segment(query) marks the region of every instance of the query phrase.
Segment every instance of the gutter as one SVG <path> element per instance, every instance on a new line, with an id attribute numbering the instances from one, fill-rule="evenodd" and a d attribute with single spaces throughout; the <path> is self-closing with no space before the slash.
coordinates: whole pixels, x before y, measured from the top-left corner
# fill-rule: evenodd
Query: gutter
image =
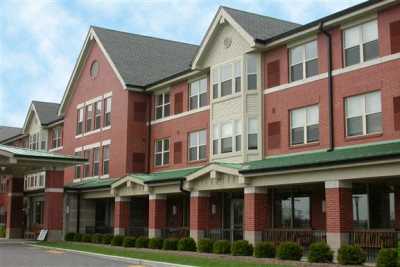
<path id="1" fill-rule="evenodd" d="M 334 126 L 333 105 L 333 80 L 332 73 L 333 69 L 332 48 L 332 37 L 330 33 L 325 29 L 324 28 L 324 22 L 322 21 L 319 26 L 319 30 L 327 37 L 328 45 L 328 114 L 329 136 L 329 147 L 327 151 L 329 152 L 333 151 L 335 147 L 334 138 Z"/>

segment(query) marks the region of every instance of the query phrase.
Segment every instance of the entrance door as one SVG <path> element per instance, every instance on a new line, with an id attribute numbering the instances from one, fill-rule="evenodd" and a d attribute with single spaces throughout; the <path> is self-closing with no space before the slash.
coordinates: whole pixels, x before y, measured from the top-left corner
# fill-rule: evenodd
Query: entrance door
<path id="1" fill-rule="evenodd" d="M 242 240 L 243 238 L 243 199 L 232 199 L 231 202 L 231 208 L 230 212 L 231 216 L 230 221 L 230 238 L 231 242 L 235 241 L 236 240 Z"/>

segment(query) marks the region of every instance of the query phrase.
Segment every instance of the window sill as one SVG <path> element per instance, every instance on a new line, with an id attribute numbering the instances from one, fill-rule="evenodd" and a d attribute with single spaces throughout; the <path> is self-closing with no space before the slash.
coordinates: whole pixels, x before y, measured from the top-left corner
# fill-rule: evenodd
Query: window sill
<path id="1" fill-rule="evenodd" d="M 212 99 L 212 104 L 216 104 L 222 102 L 228 101 L 233 99 L 236 98 L 240 97 L 242 94 L 242 92 L 236 92 L 238 93 L 234 93 L 226 96 L 215 98 L 217 99 Z"/>
<path id="2" fill-rule="evenodd" d="M 78 134 L 80 135 L 76 135 L 75 138 L 78 139 L 84 136 L 82 135 L 84 134 Z"/>
<path id="3" fill-rule="evenodd" d="M 291 145 L 290 144 L 289 149 L 294 149 L 292 150 L 298 149 L 311 147 L 320 146 L 320 142 L 311 142 L 313 143 L 301 144 L 295 145 Z"/>
<path id="4" fill-rule="evenodd" d="M 383 136 L 383 132 L 379 132 L 381 133 L 374 133 L 363 135 L 351 136 L 347 136 L 345 137 L 345 141 L 348 142 L 354 141 L 367 139 L 379 137 Z"/>
<path id="5" fill-rule="evenodd" d="M 55 152 L 63 149 L 63 146 L 61 146 L 59 147 L 53 148 L 48 151 L 50 152 Z"/>
<path id="6" fill-rule="evenodd" d="M 105 175 L 99 177 L 102 179 L 105 179 L 110 178 L 109 174 Z"/>
<path id="7" fill-rule="evenodd" d="M 188 159 L 187 163 L 190 164 L 204 163 L 208 161 L 207 157 L 206 159 L 194 160 L 189 161 Z"/>
<path id="8" fill-rule="evenodd" d="M 231 157 L 240 156 L 242 155 L 242 153 L 240 150 L 239 152 L 235 152 L 223 153 L 217 154 L 212 156 L 213 159 L 222 159 Z"/>
<path id="9" fill-rule="evenodd" d="M 86 132 L 82 135 L 87 136 L 93 134 L 98 133 L 102 130 L 101 129 L 102 128 L 97 129 L 87 132 Z"/>
<path id="10" fill-rule="evenodd" d="M 104 127 L 103 126 L 102 131 L 105 131 L 111 129 L 111 125 L 108 126 Z"/>

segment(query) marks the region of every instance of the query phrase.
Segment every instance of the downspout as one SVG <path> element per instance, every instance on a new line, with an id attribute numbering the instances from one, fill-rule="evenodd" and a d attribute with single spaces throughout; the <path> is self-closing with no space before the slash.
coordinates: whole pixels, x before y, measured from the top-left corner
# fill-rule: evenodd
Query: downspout
<path id="1" fill-rule="evenodd" d="M 327 37 L 328 41 L 328 113 L 329 119 L 328 123 L 329 127 L 329 147 L 327 151 L 329 152 L 334 150 L 335 146 L 334 139 L 334 127 L 333 106 L 333 80 L 332 73 L 333 69 L 332 50 L 332 37 L 330 33 L 326 30 L 325 30 L 323 26 L 323 22 L 321 22 L 319 28 L 320 32 L 321 32 Z"/>

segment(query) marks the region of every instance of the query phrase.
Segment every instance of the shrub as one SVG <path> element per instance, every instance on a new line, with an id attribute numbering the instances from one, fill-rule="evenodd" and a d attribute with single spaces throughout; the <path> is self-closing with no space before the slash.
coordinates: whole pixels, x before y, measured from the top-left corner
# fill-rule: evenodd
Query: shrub
<path id="1" fill-rule="evenodd" d="M 148 247 L 149 239 L 147 237 L 141 236 L 142 237 L 138 237 L 136 240 L 135 246 L 138 248 L 146 248 Z"/>
<path id="2" fill-rule="evenodd" d="M 165 250 L 177 250 L 178 240 L 178 239 L 173 238 L 169 238 L 164 240 L 162 249 Z"/>
<path id="3" fill-rule="evenodd" d="M 163 240 L 162 238 L 158 238 L 157 237 L 149 239 L 148 248 L 153 249 L 162 249 L 163 245 Z"/>
<path id="4" fill-rule="evenodd" d="M 196 244 L 193 238 L 187 237 L 188 238 L 183 238 L 178 241 L 177 248 L 180 251 L 196 251 Z"/>
<path id="5" fill-rule="evenodd" d="M 111 244 L 113 237 L 114 236 L 110 234 L 106 234 L 104 235 L 103 236 L 103 244 Z"/>
<path id="6" fill-rule="evenodd" d="M 394 249 L 389 249 L 385 248 L 380 250 L 377 258 L 376 267 L 399 267 L 400 265 L 398 261 L 398 254 L 396 250 Z"/>
<path id="7" fill-rule="evenodd" d="M 231 249 L 231 254 L 234 256 L 252 256 L 253 254 L 253 246 L 246 240 L 239 240 L 234 242 L 233 243 Z"/>
<path id="8" fill-rule="evenodd" d="M 254 256 L 258 258 L 274 258 L 275 256 L 275 249 L 274 245 L 270 242 L 261 242 L 257 243 L 254 249 Z"/>
<path id="9" fill-rule="evenodd" d="M 92 235 L 88 234 L 83 234 L 81 240 L 83 242 L 88 242 L 88 243 L 92 242 Z"/>
<path id="10" fill-rule="evenodd" d="M 303 253 L 303 249 L 297 243 L 291 242 L 282 242 L 278 247 L 277 252 L 277 256 L 279 259 L 286 260 L 294 260 L 299 261 L 301 258 Z"/>
<path id="11" fill-rule="evenodd" d="M 96 243 L 99 244 L 103 243 L 103 235 L 101 234 L 96 234 L 92 235 L 92 243 Z"/>
<path id="12" fill-rule="evenodd" d="M 204 253 L 212 253 L 213 249 L 213 241 L 209 239 L 203 239 L 199 240 L 197 245 L 198 247 L 198 251 Z"/>
<path id="13" fill-rule="evenodd" d="M 333 252 L 328 245 L 324 242 L 320 242 L 311 244 L 309 249 L 308 260 L 311 263 L 315 263 L 313 262 L 320 263 L 329 263 L 333 261 Z"/>
<path id="14" fill-rule="evenodd" d="M 78 242 L 80 242 L 82 238 L 82 234 L 78 233 L 77 232 L 74 236 L 74 237 L 73 241 Z"/>
<path id="15" fill-rule="evenodd" d="M 4 238 L 6 235 L 6 230 L 5 225 L 0 225 L 0 238 Z"/>
<path id="16" fill-rule="evenodd" d="M 123 245 L 124 237 L 125 236 L 120 235 L 116 235 L 112 238 L 111 245 L 114 246 L 121 246 Z"/>
<path id="17" fill-rule="evenodd" d="M 135 247 L 136 238 L 131 236 L 128 236 L 124 238 L 123 242 L 123 246 L 126 247 Z"/>
<path id="18" fill-rule="evenodd" d="M 66 241 L 74 241 L 75 235 L 76 234 L 72 232 L 68 232 L 70 233 L 65 234 L 64 239 Z M 1 232 L 1 228 L 0 230 Z"/>
<path id="19" fill-rule="evenodd" d="M 359 246 L 351 245 L 343 245 L 338 251 L 338 255 L 337 259 L 340 264 L 345 265 L 359 265 L 363 264 L 366 260 L 366 254 Z"/>
<path id="20" fill-rule="evenodd" d="M 217 240 L 219 241 L 215 241 L 213 245 L 213 253 L 218 254 L 229 254 L 231 250 L 231 246 L 229 241 L 225 240 Z"/>

